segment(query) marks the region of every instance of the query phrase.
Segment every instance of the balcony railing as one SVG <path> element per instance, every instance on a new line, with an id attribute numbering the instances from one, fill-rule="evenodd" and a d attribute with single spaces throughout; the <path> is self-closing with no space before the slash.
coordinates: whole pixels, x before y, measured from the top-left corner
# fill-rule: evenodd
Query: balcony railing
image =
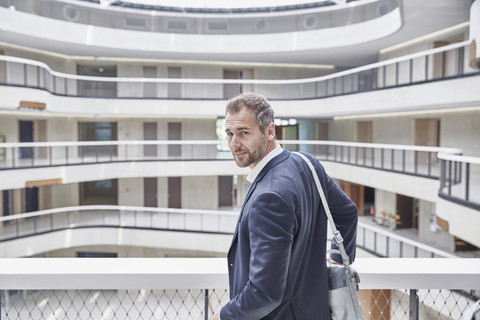
<path id="1" fill-rule="evenodd" d="M 440 184 L 439 196 L 446 199 L 472 208 L 476 210 L 480 210 L 480 185 L 476 183 L 480 178 L 480 158 L 439 153 L 437 158 L 441 161 Z"/>
<path id="2" fill-rule="evenodd" d="M 81 206 L 58 208 L 0 217 L 0 241 L 6 241 L 69 229 L 110 227 L 165 231 L 174 231 L 221 234 L 233 234 L 239 212 L 231 211 L 160 208 L 125 206 L 94 205 L 96 206 Z"/>
<path id="3" fill-rule="evenodd" d="M 206 259 L 193 258 L 183 259 L 132 258 L 48 259 L 3 259 L 0 271 L 0 319 L 153 319 L 210 319 L 228 300 L 228 282 L 226 262 L 224 258 Z M 366 319 L 473 319 L 474 312 L 478 313 L 480 280 L 480 259 L 377 259 L 359 258 L 353 265 L 361 277 L 360 298 Z"/>
<path id="4" fill-rule="evenodd" d="M 478 158 L 460 156 L 462 150 L 453 148 L 428 147 L 405 145 L 379 144 L 331 141 L 289 140 L 278 141 L 288 150 L 307 151 L 322 161 L 330 161 L 338 163 L 435 179 L 441 179 L 440 195 L 449 199 L 480 210 L 477 190 L 479 178 Z M 210 140 L 187 140 L 167 141 L 163 140 L 153 141 L 111 141 L 89 142 L 46 142 L 24 143 L 0 143 L 0 171 L 5 170 L 106 163 L 138 161 L 210 161 L 233 160 L 232 156 L 224 141 Z M 442 168 L 437 153 L 445 154 Z M 463 172 L 461 163 L 465 163 Z"/>
<path id="5" fill-rule="evenodd" d="M 221 34 L 225 35 L 290 32 L 296 32 L 337 27 L 369 21 L 383 16 L 398 8 L 397 0 L 362 1 L 353 6 L 333 6 L 334 1 L 311 1 L 299 2 L 293 5 L 275 5 L 246 7 L 240 3 L 237 8 L 205 8 L 200 6 L 188 8 L 181 5 L 176 7 L 124 1 L 120 2 L 111 1 L 113 5 L 100 7 L 97 1 L 81 1 L 67 2 L 47 0 L 0 0 L 0 6 L 7 8 L 11 7 L 18 11 L 62 21 L 108 28 L 158 33 L 195 34 Z M 224 21 L 228 15 L 228 22 Z"/>
<path id="6" fill-rule="evenodd" d="M 359 221 L 357 233 L 357 247 L 369 252 L 379 257 L 392 258 L 459 258 L 456 255 L 433 247 L 421 242 L 416 241 L 402 236 L 396 233 L 384 228 Z"/>
<path id="7" fill-rule="evenodd" d="M 163 140 L 151 141 L 117 141 L 85 142 L 46 142 L 24 143 L 0 143 L 0 149 L 3 156 L 0 163 L 0 170 L 54 166 L 76 165 L 98 163 L 137 161 L 178 161 L 201 160 L 233 160 L 231 153 L 227 148 L 224 141 L 194 140 Z M 452 148 L 428 147 L 406 145 L 378 144 L 334 141 L 294 140 L 280 140 L 280 144 L 284 145 L 286 149 L 293 150 L 307 151 L 321 160 L 365 167 L 379 170 L 383 170 L 438 179 L 439 175 L 439 164 L 436 154 L 440 152 L 451 154 L 461 154 L 461 150 Z"/>
<path id="8" fill-rule="evenodd" d="M 120 98 L 176 99 L 180 97 L 168 97 L 168 85 L 179 86 L 179 90 L 184 93 L 180 99 L 211 100 L 225 99 L 223 92 L 228 88 L 228 92 L 240 92 L 244 90 L 261 92 L 270 100 L 285 100 L 316 99 L 416 84 L 461 77 L 478 75 L 480 71 L 470 68 L 465 56 L 469 51 L 469 42 L 465 41 L 449 45 L 336 73 L 313 78 L 278 80 L 246 79 L 242 80 L 236 79 L 139 78 L 127 77 L 96 77 L 68 74 L 55 71 L 43 62 L 9 56 L 0 56 L 0 60 L 5 66 L 0 68 L 6 74 L 0 74 L 0 84 L 45 90 L 56 95 L 76 97 Z"/>
<path id="9" fill-rule="evenodd" d="M 238 211 L 159 208 L 123 206 L 94 205 L 96 206 L 77 206 L 51 209 L 0 217 L 0 242 L 41 235 L 58 231 L 88 228 L 124 228 L 144 230 L 187 232 L 213 234 L 233 234 L 238 215 Z M 358 224 L 357 241 L 358 247 L 379 257 L 392 258 L 454 258 L 458 256 L 397 234 L 392 231 L 376 225 L 371 225 L 360 220 Z"/>

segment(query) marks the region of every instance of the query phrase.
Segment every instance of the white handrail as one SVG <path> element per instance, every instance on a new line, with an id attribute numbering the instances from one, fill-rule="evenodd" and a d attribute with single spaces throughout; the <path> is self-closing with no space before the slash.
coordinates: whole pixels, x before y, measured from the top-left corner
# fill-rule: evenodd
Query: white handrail
<path id="1" fill-rule="evenodd" d="M 278 143 L 283 144 L 315 145 L 334 145 L 350 147 L 377 148 L 375 149 L 388 149 L 401 150 L 412 151 L 435 152 L 442 152 L 448 154 L 458 154 L 462 153 L 462 150 L 457 148 L 441 147 L 418 146 L 414 145 L 385 144 L 373 143 L 351 142 L 340 141 L 322 140 L 279 140 Z"/>
<path id="2" fill-rule="evenodd" d="M 84 206 L 73 206 L 58 208 L 37 211 L 6 216 L 0 216 L 0 222 L 17 220 L 42 216 L 59 213 L 63 213 L 75 211 L 95 211 L 99 210 L 112 211 L 132 211 L 145 212 L 166 213 L 183 214 L 183 213 L 195 215 L 209 215 L 232 216 L 238 216 L 238 212 L 222 210 L 211 210 L 189 209 L 166 208 L 150 207 L 128 206 L 102 205 L 88 205 Z"/>
<path id="3" fill-rule="evenodd" d="M 72 289 L 186 289 L 219 289 L 228 287 L 227 262 L 225 258 L 91 258 L 87 259 L 69 258 L 4 258 L 0 270 L 0 289 L 37 289 L 41 290 Z M 369 258 L 358 258 L 353 265 L 361 277 L 360 289 L 460 289 L 469 290 L 480 287 L 480 259 L 420 258 L 391 258 L 387 259 Z"/>
<path id="4" fill-rule="evenodd" d="M 466 156 L 457 155 L 448 153 L 447 153 L 442 152 L 438 153 L 437 157 L 442 160 L 446 160 L 458 162 L 474 164 L 480 165 L 480 157 Z"/>
<path id="5" fill-rule="evenodd" d="M 65 141 L 43 142 L 16 142 L 0 143 L 0 148 L 25 147 L 60 147 L 87 146 L 126 145 L 217 145 L 226 143 L 226 140 L 115 140 L 113 141 Z M 408 151 L 438 152 L 448 154 L 461 154 L 462 150 L 457 148 L 435 147 L 407 145 L 370 143 L 321 140 L 278 140 L 279 144 L 317 145 L 327 145 L 334 146 L 334 145 L 350 147 L 357 147 L 383 149 L 405 150 Z"/>
<path id="6" fill-rule="evenodd" d="M 67 79 L 92 81 L 113 82 L 140 82 L 144 83 L 148 82 L 161 83 L 178 83 L 197 84 L 201 83 L 206 84 L 293 84 L 303 84 L 323 81 L 348 75 L 364 71 L 389 65 L 404 61 L 455 49 L 469 45 L 470 41 L 464 41 L 420 52 L 367 65 L 323 76 L 310 78 L 297 79 L 275 80 L 251 79 L 214 79 L 170 78 L 145 78 L 123 77 L 100 77 L 77 75 L 63 73 L 52 70 L 47 64 L 34 60 L 10 56 L 0 55 L 0 60 L 27 64 L 44 68 L 51 74 L 55 76 Z"/>
<path id="7" fill-rule="evenodd" d="M 63 141 L 41 142 L 18 142 L 0 143 L 0 148 L 19 147 L 59 147 L 66 146 L 64 147 L 83 146 L 90 146 L 133 145 L 217 145 L 225 142 L 226 141 L 214 140 L 113 140 L 111 141 Z"/>

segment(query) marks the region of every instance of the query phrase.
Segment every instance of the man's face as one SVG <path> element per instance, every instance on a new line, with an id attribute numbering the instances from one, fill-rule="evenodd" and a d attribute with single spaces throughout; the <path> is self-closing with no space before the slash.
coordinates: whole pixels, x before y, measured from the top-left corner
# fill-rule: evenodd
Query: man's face
<path id="1" fill-rule="evenodd" d="M 236 162 L 239 167 L 254 167 L 263 157 L 267 148 L 267 136 L 261 130 L 256 120 L 249 109 L 243 108 L 239 113 L 231 115 L 229 112 L 226 116 L 226 135 L 227 133 L 229 147 L 233 155 Z"/>

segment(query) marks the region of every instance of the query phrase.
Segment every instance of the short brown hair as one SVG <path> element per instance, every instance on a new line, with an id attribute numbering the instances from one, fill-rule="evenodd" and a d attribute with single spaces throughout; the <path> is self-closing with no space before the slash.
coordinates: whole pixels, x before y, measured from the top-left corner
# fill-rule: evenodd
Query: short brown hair
<path id="1" fill-rule="evenodd" d="M 264 132 L 270 123 L 274 122 L 274 112 L 267 99 L 262 95 L 250 92 L 244 93 L 230 99 L 227 104 L 226 109 L 226 114 L 236 114 L 245 108 L 247 108 L 251 111 L 257 122 L 262 132 Z"/>

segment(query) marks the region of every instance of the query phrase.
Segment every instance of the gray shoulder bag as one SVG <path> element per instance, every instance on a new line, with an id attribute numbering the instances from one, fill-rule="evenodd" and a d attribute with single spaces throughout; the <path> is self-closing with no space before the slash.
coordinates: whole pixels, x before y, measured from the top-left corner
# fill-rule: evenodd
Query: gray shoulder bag
<path id="1" fill-rule="evenodd" d="M 329 293 L 329 302 L 332 319 L 337 320 L 343 320 L 364 319 L 358 295 L 359 284 L 360 280 L 357 272 L 351 268 L 348 255 L 346 253 L 343 243 L 343 239 L 336 227 L 317 174 L 313 165 L 307 157 L 300 153 L 294 152 L 302 158 L 307 164 L 311 171 L 317 188 L 331 228 L 338 246 L 339 250 L 333 250 L 333 252 L 341 254 L 343 265 L 337 265 L 328 263 Z"/>

